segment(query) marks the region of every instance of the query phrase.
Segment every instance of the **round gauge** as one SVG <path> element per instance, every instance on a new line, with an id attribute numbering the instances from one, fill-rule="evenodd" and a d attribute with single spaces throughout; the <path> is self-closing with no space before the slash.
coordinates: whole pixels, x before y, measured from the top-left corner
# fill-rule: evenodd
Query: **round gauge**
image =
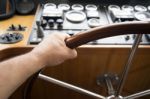
<path id="1" fill-rule="evenodd" d="M 148 10 L 150 11 L 150 6 L 148 6 Z"/>
<path id="2" fill-rule="evenodd" d="M 85 9 L 88 11 L 93 11 L 97 10 L 97 6 L 93 4 L 89 4 L 85 6 Z"/>
<path id="3" fill-rule="evenodd" d="M 110 11 L 120 10 L 120 7 L 117 5 L 109 5 L 108 8 L 109 12 Z"/>
<path id="4" fill-rule="evenodd" d="M 136 11 L 141 12 L 147 11 L 147 8 L 145 6 L 139 5 L 137 5 L 134 7 Z"/>
<path id="5" fill-rule="evenodd" d="M 136 11 L 135 16 L 136 19 L 141 21 L 150 20 L 150 13 L 148 12 L 137 12 Z"/>
<path id="6" fill-rule="evenodd" d="M 129 11 L 134 11 L 134 7 L 133 7 L 129 5 L 123 5 L 122 8 L 122 10 Z"/>
<path id="7" fill-rule="evenodd" d="M 44 6 L 44 8 L 49 9 L 56 9 L 56 5 L 53 3 L 46 3 Z"/>
<path id="8" fill-rule="evenodd" d="M 72 9 L 75 10 L 79 11 L 84 10 L 84 9 L 83 5 L 79 4 L 74 4 L 73 6 L 72 4 Z"/>
<path id="9" fill-rule="evenodd" d="M 86 18 L 86 16 L 84 12 L 80 11 L 77 11 L 73 10 L 71 11 L 70 11 L 66 13 L 66 17 L 69 21 L 74 22 L 81 22 L 85 20 Z"/>
<path id="10" fill-rule="evenodd" d="M 88 25 L 91 27 L 95 27 L 100 26 L 100 19 L 94 18 L 92 18 L 88 20 Z"/>
<path id="11" fill-rule="evenodd" d="M 59 4 L 58 7 L 58 9 L 66 11 L 70 9 L 70 6 L 67 4 Z"/>

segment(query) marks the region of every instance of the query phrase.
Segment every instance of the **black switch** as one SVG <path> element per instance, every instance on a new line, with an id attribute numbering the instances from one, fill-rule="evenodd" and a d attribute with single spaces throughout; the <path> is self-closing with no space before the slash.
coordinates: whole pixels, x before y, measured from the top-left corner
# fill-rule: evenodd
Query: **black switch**
<path id="1" fill-rule="evenodd" d="M 16 29 L 16 28 L 13 24 L 8 28 L 12 31 L 15 31 Z"/>
<path id="2" fill-rule="evenodd" d="M 25 30 L 24 27 L 22 27 L 19 23 L 18 28 L 19 31 L 24 31 Z"/>
<path id="3" fill-rule="evenodd" d="M 74 31 L 70 30 L 66 32 L 68 33 L 67 34 L 71 35 L 70 36 L 74 35 Z"/>
<path id="4" fill-rule="evenodd" d="M 9 35 L 9 37 L 13 37 L 14 36 L 11 32 Z"/>
<path id="5" fill-rule="evenodd" d="M 44 29 L 45 29 L 47 25 L 47 21 L 44 19 L 43 18 L 41 25 Z"/>
<path id="6" fill-rule="evenodd" d="M 130 36 L 128 35 L 126 36 L 125 37 L 126 42 L 127 41 L 130 40 Z"/>
<path id="7" fill-rule="evenodd" d="M 20 36 L 17 32 L 15 35 L 15 40 L 17 40 L 21 37 Z"/>
<path id="8" fill-rule="evenodd" d="M 48 21 L 49 27 L 54 27 L 54 20 L 53 19 L 49 19 Z"/>
<path id="9" fill-rule="evenodd" d="M 7 41 L 12 41 L 12 40 L 9 34 L 8 33 L 5 37 Z"/>
<path id="10" fill-rule="evenodd" d="M 136 37 L 136 34 L 133 34 L 132 38 L 133 38 L 134 41 Z"/>
<path id="11" fill-rule="evenodd" d="M 61 29 L 63 26 L 63 19 L 57 19 L 56 21 L 58 29 Z"/>

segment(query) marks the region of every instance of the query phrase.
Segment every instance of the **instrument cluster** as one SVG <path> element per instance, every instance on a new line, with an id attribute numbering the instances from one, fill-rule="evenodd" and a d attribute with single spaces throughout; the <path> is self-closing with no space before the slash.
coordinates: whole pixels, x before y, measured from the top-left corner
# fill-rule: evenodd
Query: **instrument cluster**
<path id="1" fill-rule="evenodd" d="M 137 21 L 140 20 L 138 21 L 146 20 L 150 18 L 150 6 L 146 7 L 142 5 L 134 5 L 136 6 L 126 5 L 119 6 L 117 5 L 109 5 L 108 8 L 108 13 L 111 18 L 110 18 L 113 23 L 116 22 L 132 21 L 137 20 Z"/>
<path id="2" fill-rule="evenodd" d="M 91 27 L 94 27 L 106 24 L 108 24 L 107 19 L 105 23 L 100 22 L 101 18 L 100 16 L 101 12 L 98 10 L 98 6 L 97 6 L 93 4 L 89 4 L 85 6 L 84 6 L 80 4 L 74 4 L 71 6 L 68 4 L 62 4 L 56 5 L 53 3 L 48 3 L 44 5 L 41 19 L 41 24 L 44 29 L 61 29 L 59 28 L 66 29 L 87 29 Z M 83 25 L 84 23 L 84 27 L 79 26 L 79 25 Z M 57 24 L 57 27 L 54 25 Z M 48 24 L 49 28 L 47 26 Z M 71 26 L 72 25 L 74 26 Z"/>
<path id="3" fill-rule="evenodd" d="M 36 15 L 36 20 L 31 35 L 29 39 L 29 44 L 37 44 L 42 41 L 43 38 L 47 35 L 55 32 L 66 33 L 70 35 L 74 35 L 77 33 L 88 30 L 88 29 L 106 25 L 114 23 L 130 21 L 141 21 L 146 20 L 150 18 L 150 6 L 137 5 L 133 6 L 129 5 L 117 5 L 109 4 L 111 5 L 82 4 L 69 4 L 65 3 L 61 4 L 49 3 L 48 3 L 41 5 Z M 128 45 L 133 44 L 133 43 L 136 36 L 135 34 L 133 35 L 126 35 L 111 37 L 94 41 L 87 44 L 109 44 L 114 45 L 119 44 Z M 141 44 L 150 44 L 150 35 L 147 34 L 143 36 Z"/>

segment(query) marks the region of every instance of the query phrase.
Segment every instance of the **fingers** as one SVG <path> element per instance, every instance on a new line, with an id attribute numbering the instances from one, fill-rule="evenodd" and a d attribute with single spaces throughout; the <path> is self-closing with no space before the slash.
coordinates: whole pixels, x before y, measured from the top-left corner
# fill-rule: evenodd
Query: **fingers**
<path id="1" fill-rule="evenodd" d="M 72 56 L 70 58 L 72 59 L 77 57 L 77 52 L 74 48 L 72 51 Z"/>
<path id="2" fill-rule="evenodd" d="M 77 57 L 77 51 L 74 49 L 70 49 L 70 48 L 66 46 L 66 43 L 65 45 L 67 48 L 67 50 L 68 54 L 67 52 L 68 58 L 68 59 L 72 59 Z M 70 37 L 70 35 L 65 33 L 61 33 L 61 35 L 57 33 L 55 34 L 58 35 L 62 38 L 62 39 L 65 44 L 66 39 Z"/>
<path id="3" fill-rule="evenodd" d="M 69 58 L 73 58 L 77 57 L 77 53 L 75 49 L 70 49 L 70 48 L 66 46 L 65 41 L 66 39 L 70 37 L 71 36 L 65 33 L 53 33 L 49 35 L 48 35 L 46 39 L 49 41 L 55 40 L 57 42 L 58 41 L 60 45 L 61 46 L 59 47 L 64 46 L 67 53 L 65 54 L 67 54 Z M 55 44 L 56 44 L 56 43 L 55 42 Z M 69 57 L 69 55 L 70 55 L 70 56 Z"/>
<path id="4" fill-rule="evenodd" d="M 69 58 L 70 59 L 76 58 L 77 56 L 77 51 L 74 49 L 70 49 L 70 48 L 66 46 L 69 50 L 68 52 Z M 61 34 L 63 35 L 64 44 L 66 40 L 66 39 L 70 37 L 70 35 L 65 33 Z M 66 44 L 65 43 L 65 45 L 66 45 Z"/>
<path id="5" fill-rule="evenodd" d="M 70 49 L 70 48 L 66 46 L 65 42 L 65 38 L 66 39 L 70 37 L 68 34 L 62 33 L 53 33 L 51 34 L 46 36 L 46 38 L 44 38 L 44 39 L 34 50 L 34 51 L 36 54 L 37 52 L 41 59 L 44 59 L 45 63 L 46 64 L 51 66 L 57 64 L 59 64 L 66 60 L 75 58 L 76 56 L 77 58 L 77 53 L 75 49 Z"/>
<path id="6" fill-rule="evenodd" d="M 69 47 L 66 51 L 65 55 L 68 55 L 66 56 L 67 58 L 68 59 L 73 59 L 77 57 L 77 51 L 74 49 L 69 49 Z"/>
<path id="7" fill-rule="evenodd" d="M 68 59 L 72 59 L 77 57 L 77 51 L 75 49 L 71 49 L 68 47 L 67 47 L 65 43 L 66 39 L 70 37 L 70 35 L 65 33 L 54 33 L 54 35 L 61 39 L 62 41 L 63 39 L 64 45 L 65 45 L 67 49 L 66 48 L 67 51 Z"/>

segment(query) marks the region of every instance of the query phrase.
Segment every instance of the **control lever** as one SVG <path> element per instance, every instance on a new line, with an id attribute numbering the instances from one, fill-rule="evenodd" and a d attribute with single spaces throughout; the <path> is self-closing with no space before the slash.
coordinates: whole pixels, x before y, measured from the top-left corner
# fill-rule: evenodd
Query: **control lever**
<path id="1" fill-rule="evenodd" d="M 42 29 L 40 21 L 36 21 L 37 29 L 37 38 L 43 38 L 44 37 L 43 28 Z"/>

